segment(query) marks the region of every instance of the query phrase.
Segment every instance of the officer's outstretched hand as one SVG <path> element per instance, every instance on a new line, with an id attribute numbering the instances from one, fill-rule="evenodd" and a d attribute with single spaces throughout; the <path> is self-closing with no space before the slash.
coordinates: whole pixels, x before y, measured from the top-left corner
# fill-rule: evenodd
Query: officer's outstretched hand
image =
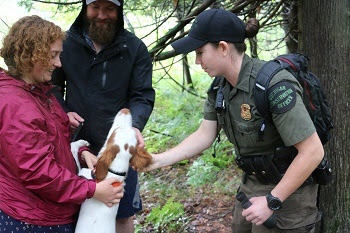
<path id="1" fill-rule="evenodd" d="M 246 220 L 254 224 L 259 225 L 263 224 L 273 213 L 273 210 L 272 210 L 268 207 L 266 198 L 265 196 L 261 196 L 259 197 L 254 197 L 249 199 L 252 204 L 250 207 L 242 211 L 242 215 L 247 218 L 246 219 Z"/>

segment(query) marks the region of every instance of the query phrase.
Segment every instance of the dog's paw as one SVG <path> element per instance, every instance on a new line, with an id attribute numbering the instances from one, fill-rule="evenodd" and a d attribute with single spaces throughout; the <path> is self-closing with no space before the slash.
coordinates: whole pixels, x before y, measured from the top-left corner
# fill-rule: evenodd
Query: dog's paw
<path id="1" fill-rule="evenodd" d="M 86 147 L 90 146 L 90 143 L 88 141 L 84 140 L 78 140 L 81 146 L 80 147 L 84 146 L 88 146 Z"/>
<path id="2" fill-rule="evenodd" d="M 75 159 L 76 157 L 76 160 L 78 156 L 78 152 L 81 147 L 86 146 L 90 146 L 90 144 L 85 140 L 77 140 L 79 141 L 72 142 L 71 145 L 71 151 Z"/>
<path id="3" fill-rule="evenodd" d="M 88 146 L 86 147 L 90 146 L 90 143 L 85 140 L 79 139 L 81 140 L 76 141 L 71 143 L 71 147 L 74 148 L 72 147 L 79 148 L 84 146 Z"/>

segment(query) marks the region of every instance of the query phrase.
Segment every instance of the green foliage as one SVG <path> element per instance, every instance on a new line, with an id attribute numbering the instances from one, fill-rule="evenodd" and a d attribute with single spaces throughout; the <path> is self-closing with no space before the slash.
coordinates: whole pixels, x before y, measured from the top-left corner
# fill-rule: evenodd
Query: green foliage
<path id="1" fill-rule="evenodd" d="M 201 69 L 197 66 L 192 69 L 192 73 L 193 89 L 191 89 L 183 83 L 182 76 L 182 67 L 180 63 L 172 64 L 172 61 L 164 61 L 161 66 L 159 62 L 153 66 L 153 85 L 156 91 L 156 96 L 155 107 L 143 133 L 149 151 L 154 152 L 161 152 L 178 144 L 198 128 L 203 118 L 203 107 L 205 100 L 206 92 L 212 81 L 210 77 L 202 72 L 199 72 L 194 68 Z M 169 67 L 167 72 L 159 67 L 164 66 Z M 189 56 L 192 65 L 192 61 L 194 53 Z M 173 81 L 175 80 L 177 84 Z"/>
<path id="2" fill-rule="evenodd" d="M 154 204 L 162 203 L 166 202 L 166 201 L 170 196 L 174 198 L 178 196 L 177 191 L 179 183 L 181 183 L 182 182 L 177 179 L 181 179 L 181 173 L 175 174 L 178 176 L 174 178 L 171 174 L 168 178 L 166 175 L 162 176 L 154 176 L 150 173 L 139 173 L 139 178 L 142 182 L 142 193 L 147 196 L 157 196 L 157 203 Z M 162 182 L 163 180 L 167 180 L 167 182 Z"/>
<path id="3" fill-rule="evenodd" d="M 257 40 L 259 45 L 258 48 L 258 57 L 259 59 L 268 61 L 276 57 L 281 54 L 287 53 L 287 48 L 284 42 L 283 44 L 281 40 L 285 35 L 283 29 L 282 31 L 280 27 L 269 27 L 263 29 L 265 30 L 261 30 L 257 35 Z M 247 43 L 247 44 L 249 48 L 249 43 Z M 248 51 L 250 51 L 249 49 L 248 47 Z"/>
<path id="4" fill-rule="evenodd" d="M 207 163 L 211 163 L 216 166 L 220 168 L 226 168 L 231 165 L 234 161 L 235 156 L 234 153 L 233 146 L 227 139 L 225 135 L 221 131 L 220 135 L 221 141 L 219 142 L 216 141 L 212 146 L 212 150 L 208 151 L 205 152 L 206 156 L 202 156 L 202 157 Z"/>
<path id="5" fill-rule="evenodd" d="M 205 183 L 213 183 L 216 179 L 216 175 L 220 170 L 220 168 L 210 163 L 205 163 L 204 159 L 196 159 L 198 160 L 194 161 L 192 166 L 187 174 L 188 178 L 186 183 L 194 186 L 197 187 L 207 184 Z"/>
<path id="6" fill-rule="evenodd" d="M 18 5 L 25 8 L 29 11 L 33 8 L 33 1 L 20 0 L 18 3 Z"/>
<path id="7" fill-rule="evenodd" d="M 234 157 L 229 151 L 225 151 L 224 147 L 231 148 L 228 150 L 232 150 L 232 145 L 226 140 L 225 140 L 219 144 L 214 144 L 211 150 L 206 150 L 201 157 L 194 161 L 187 174 L 186 174 L 188 178 L 186 183 L 195 187 L 199 187 L 205 185 L 209 183 L 215 184 L 215 183 L 219 184 L 221 182 L 217 182 L 221 171 L 223 171 L 229 167 L 234 163 Z M 215 146 L 217 146 L 215 153 L 215 158 L 213 155 L 213 151 Z"/>
<path id="8" fill-rule="evenodd" d="M 74 3 L 69 3 L 70 1 L 65 0 L 55 1 L 51 1 L 51 4 L 26 0 L 18 0 L 18 5 L 24 8 L 32 14 L 37 14 L 42 17 L 53 22 L 58 25 L 64 30 L 68 30 L 68 29 L 74 21 L 81 9 L 81 2 L 75 0 Z M 62 4 L 54 4 L 58 2 Z"/>
<path id="9" fill-rule="evenodd" d="M 188 219 L 185 216 L 184 206 L 180 203 L 179 202 L 175 202 L 173 198 L 170 198 L 163 207 L 159 206 L 153 209 L 152 210 L 148 216 L 147 215 L 146 221 L 148 224 L 152 224 L 154 228 L 157 232 L 178 232 L 186 223 Z"/>
<path id="10" fill-rule="evenodd" d="M 147 144 L 147 148 L 151 151 L 155 152 L 174 146 L 180 142 L 186 137 L 197 129 L 203 117 L 203 109 L 204 100 L 194 96 L 186 92 L 178 92 L 169 88 L 170 87 L 163 86 L 161 92 L 158 88 L 156 92 L 157 93 L 156 98 L 155 107 L 146 127 L 145 132 L 145 140 Z"/>

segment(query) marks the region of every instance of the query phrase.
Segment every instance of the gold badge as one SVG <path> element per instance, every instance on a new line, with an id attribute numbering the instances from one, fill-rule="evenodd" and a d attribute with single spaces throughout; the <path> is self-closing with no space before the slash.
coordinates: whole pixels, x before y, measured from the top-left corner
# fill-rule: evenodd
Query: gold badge
<path id="1" fill-rule="evenodd" d="M 241 107 L 241 115 L 242 119 L 246 120 L 250 120 L 251 118 L 250 106 L 247 104 L 242 104 Z"/>

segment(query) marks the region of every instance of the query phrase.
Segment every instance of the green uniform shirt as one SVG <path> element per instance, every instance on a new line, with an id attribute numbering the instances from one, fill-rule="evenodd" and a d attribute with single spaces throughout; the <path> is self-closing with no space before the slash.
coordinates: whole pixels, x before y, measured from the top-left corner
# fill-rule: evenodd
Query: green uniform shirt
<path id="1" fill-rule="evenodd" d="M 265 62 L 251 58 L 247 55 L 244 56 L 236 87 L 232 87 L 225 79 L 223 82 L 224 108 L 219 114 L 215 110 L 215 104 L 216 92 L 208 92 L 208 96 L 204 108 L 204 119 L 209 120 L 217 121 L 229 139 L 235 145 L 236 156 L 247 156 L 267 154 L 272 154 L 277 146 L 291 146 L 305 139 L 310 136 L 316 131 L 314 126 L 306 109 L 302 99 L 302 88 L 294 76 L 285 70 L 278 72 L 272 79 L 269 86 L 269 90 L 270 108 L 274 110 L 272 116 L 272 121 L 267 120 L 262 141 L 258 141 L 258 132 L 264 119 L 257 111 L 253 95 L 253 89 L 255 82 L 255 78 L 260 68 Z"/>

